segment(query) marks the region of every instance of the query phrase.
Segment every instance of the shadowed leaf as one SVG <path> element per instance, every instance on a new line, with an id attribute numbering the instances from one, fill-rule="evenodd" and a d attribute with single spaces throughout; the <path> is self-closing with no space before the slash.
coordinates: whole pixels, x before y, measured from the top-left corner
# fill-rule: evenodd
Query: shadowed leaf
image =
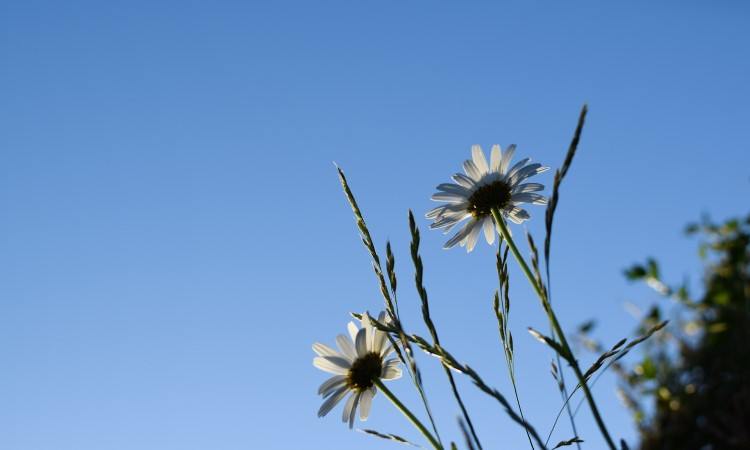
<path id="1" fill-rule="evenodd" d="M 581 443 L 585 442 L 577 437 L 575 437 L 568 440 L 560 441 L 556 446 L 551 449 L 554 450 L 561 447 L 568 446 L 569 446 L 575 443 Z"/>
<path id="2" fill-rule="evenodd" d="M 402 444 L 414 447 L 421 447 L 413 443 L 412 443 L 404 438 L 394 434 L 388 433 L 383 433 L 375 430 L 369 429 L 359 429 L 360 432 L 383 439 L 388 440 Z"/>

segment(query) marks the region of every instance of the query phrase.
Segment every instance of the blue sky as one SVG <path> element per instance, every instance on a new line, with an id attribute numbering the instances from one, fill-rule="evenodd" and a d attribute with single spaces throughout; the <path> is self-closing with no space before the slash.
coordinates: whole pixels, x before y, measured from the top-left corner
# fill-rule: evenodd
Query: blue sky
<path id="1" fill-rule="evenodd" d="M 396 252 L 404 320 L 413 331 L 423 333 L 408 255 L 407 209 L 424 214 L 434 187 L 459 169 L 472 144 L 519 144 L 518 153 L 556 168 L 561 162 L 583 102 L 592 108 L 577 158 L 563 189 L 553 252 L 554 300 L 567 330 L 589 317 L 599 320 L 598 336 L 609 343 L 631 334 L 636 321 L 623 309 L 626 301 L 644 307 L 657 298 L 645 289 L 627 284 L 620 273 L 627 264 L 653 255 L 663 261 L 668 279 L 701 279 L 694 244 L 681 235 L 682 225 L 706 212 L 719 219 L 748 212 L 750 77 L 748 7 L 740 2 L 634 2 L 604 5 L 600 2 L 196 2 L 7 2 L 0 4 L 0 240 L 0 448 L 14 450 L 393 448 L 393 444 L 348 431 L 334 415 L 318 420 L 316 388 L 326 377 L 311 366 L 313 341 L 330 342 L 345 329 L 349 311 L 382 308 L 375 281 L 335 175 L 333 160 L 345 168 L 381 251 L 389 238 Z M 510 391 L 490 307 L 495 279 L 492 250 L 485 245 L 471 254 L 440 249 L 445 238 L 421 221 L 427 286 L 444 345 L 508 395 Z M 551 355 L 524 332 L 527 326 L 546 329 L 538 302 L 514 268 L 511 327 L 515 336 L 520 392 L 528 417 L 542 431 L 548 430 L 559 403 L 548 369 Z M 524 448 L 525 436 L 491 400 L 460 380 L 485 448 Z M 456 408 L 434 359 L 420 359 L 444 439 L 457 439 Z M 606 377 L 594 388 L 611 430 L 632 441 L 634 430 L 613 392 L 613 380 Z M 367 427 L 420 439 L 384 398 L 377 396 Z M 588 448 L 603 448 L 588 412 L 582 408 L 579 430 Z M 528 229 L 542 240 L 543 208 L 535 207 Z M 405 380 L 391 386 L 417 410 L 417 399 Z M 552 439 L 572 437 L 564 425 Z"/>

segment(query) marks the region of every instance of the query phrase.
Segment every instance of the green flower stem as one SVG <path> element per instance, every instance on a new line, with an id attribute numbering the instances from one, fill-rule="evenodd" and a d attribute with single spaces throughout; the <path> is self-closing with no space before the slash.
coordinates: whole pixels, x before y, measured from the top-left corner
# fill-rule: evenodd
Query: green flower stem
<path id="1" fill-rule="evenodd" d="M 385 386 L 379 378 L 375 378 L 373 382 L 376 387 L 383 392 L 383 393 L 403 414 L 427 439 L 436 450 L 443 450 L 443 448 L 437 440 L 406 406 Z"/>
<path id="2" fill-rule="evenodd" d="M 528 265 L 523 257 L 520 253 L 510 233 L 504 220 L 497 209 L 493 207 L 492 212 L 493 217 L 500 230 L 500 234 L 504 239 L 541 301 L 542 305 L 557 336 L 563 349 L 568 355 L 561 355 L 569 360 L 591 409 L 593 415 L 602 434 L 607 442 L 610 449 L 617 450 L 617 449 L 607 429 L 601 416 L 581 370 L 573 354 L 558 320 L 543 290 L 532 273 Z"/>

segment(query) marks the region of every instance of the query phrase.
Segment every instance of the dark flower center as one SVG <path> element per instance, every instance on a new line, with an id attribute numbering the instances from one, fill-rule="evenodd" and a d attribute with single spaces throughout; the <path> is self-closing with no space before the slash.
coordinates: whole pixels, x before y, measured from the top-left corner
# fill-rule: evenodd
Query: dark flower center
<path id="1" fill-rule="evenodd" d="M 480 187 L 468 199 L 469 205 L 467 209 L 474 217 L 482 217 L 490 215 L 492 207 L 500 210 L 504 209 L 509 203 L 511 198 L 511 191 L 509 186 L 504 181 L 498 180 Z"/>
<path id="2" fill-rule="evenodd" d="M 350 388 L 362 391 L 367 389 L 373 386 L 373 379 L 381 376 L 382 370 L 382 360 L 379 354 L 372 352 L 355 360 L 349 370 L 347 377 L 347 383 Z"/>

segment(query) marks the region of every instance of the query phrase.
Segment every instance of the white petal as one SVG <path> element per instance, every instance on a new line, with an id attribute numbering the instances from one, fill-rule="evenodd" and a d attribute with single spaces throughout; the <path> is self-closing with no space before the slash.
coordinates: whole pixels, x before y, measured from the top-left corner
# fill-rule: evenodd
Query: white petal
<path id="1" fill-rule="evenodd" d="M 389 366 L 384 369 L 382 378 L 385 380 L 393 380 L 401 378 L 402 374 L 401 368 L 397 366 Z"/>
<path id="2" fill-rule="evenodd" d="M 470 215 L 465 209 L 460 210 L 455 212 L 451 210 L 446 209 L 438 216 L 433 219 L 434 221 L 430 226 L 431 229 L 438 229 L 448 227 L 449 230 L 456 222 L 460 222 Z M 465 204 L 460 204 L 463 209 Z M 447 230 L 444 231 L 447 233 Z"/>
<path id="3" fill-rule="evenodd" d="M 514 206 L 508 214 L 508 218 L 515 223 L 520 225 L 523 221 L 528 220 L 530 216 L 527 211 L 521 208 Z"/>
<path id="4" fill-rule="evenodd" d="M 360 420 L 365 421 L 368 419 L 372 403 L 372 400 L 375 392 L 373 388 L 363 391 L 360 398 Z"/>
<path id="5" fill-rule="evenodd" d="M 399 367 L 401 363 L 399 359 L 397 358 L 393 358 L 386 360 L 383 364 L 383 375 L 387 369 L 392 368 L 397 368 Z"/>
<path id="6" fill-rule="evenodd" d="M 454 193 L 444 192 L 439 192 L 432 195 L 431 199 L 434 201 L 443 201 L 449 203 L 459 203 L 467 201 L 468 196 L 466 195 Z"/>
<path id="7" fill-rule="evenodd" d="M 503 152 L 499 172 L 501 174 L 506 174 L 511 161 L 516 149 L 516 144 L 512 144 Z"/>
<path id="8" fill-rule="evenodd" d="M 547 198 L 537 193 L 525 192 L 527 193 L 522 193 L 512 194 L 511 201 L 515 203 L 531 203 L 539 205 L 543 205 L 547 203 Z"/>
<path id="9" fill-rule="evenodd" d="M 527 183 L 523 184 L 519 184 L 515 186 L 512 190 L 513 194 L 519 193 L 532 192 L 544 190 L 544 185 L 539 183 Z"/>
<path id="10" fill-rule="evenodd" d="M 517 208 L 517 211 L 514 211 L 514 213 L 519 219 L 526 220 L 530 219 L 530 215 L 529 214 L 525 209 Z"/>
<path id="11" fill-rule="evenodd" d="M 472 145 L 472 159 L 474 164 L 482 175 L 486 174 L 489 170 L 489 168 L 483 151 L 479 145 Z"/>
<path id="12" fill-rule="evenodd" d="M 451 231 L 456 225 L 461 223 L 461 221 L 459 221 L 442 228 L 443 234 L 447 234 L 451 232 Z"/>
<path id="13" fill-rule="evenodd" d="M 458 173 L 453 175 L 453 180 L 460 185 L 468 189 L 472 188 L 475 184 L 473 180 L 465 175 L 463 174 Z"/>
<path id="14" fill-rule="evenodd" d="M 501 161 L 501 150 L 499 144 L 494 144 L 491 149 L 490 164 L 490 172 L 499 172 Z"/>
<path id="15" fill-rule="evenodd" d="M 463 219 L 467 213 L 468 202 L 463 202 L 459 203 L 449 204 L 442 205 L 429 211 L 426 215 L 427 218 L 436 221 L 440 221 L 443 217 Z"/>
<path id="16" fill-rule="evenodd" d="M 373 342 L 372 351 L 377 353 L 381 353 L 387 340 L 387 336 L 385 332 L 376 329 L 374 333 L 375 334 Z M 380 323 L 382 323 L 385 316 L 384 312 L 381 312 L 378 318 Z"/>
<path id="17" fill-rule="evenodd" d="M 447 183 L 442 183 L 436 187 L 437 190 L 452 193 L 461 194 L 465 196 L 469 196 L 469 188 L 457 184 Z"/>
<path id="18" fill-rule="evenodd" d="M 464 240 L 464 239 L 472 229 L 472 224 L 476 221 L 472 220 L 472 221 L 466 223 L 462 229 L 458 231 L 455 235 L 444 244 L 444 249 L 448 249 L 453 247 L 460 242 Z"/>
<path id="19" fill-rule="evenodd" d="M 442 205 L 429 210 L 425 215 L 425 217 L 429 219 L 435 219 L 441 216 L 446 206 L 447 205 Z"/>
<path id="20" fill-rule="evenodd" d="M 461 221 L 460 217 L 451 216 L 453 217 L 442 217 L 430 225 L 430 229 L 438 229 L 452 226 Z"/>
<path id="21" fill-rule="evenodd" d="M 341 334 L 336 337 L 336 341 L 339 348 L 344 356 L 353 361 L 356 357 L 356 353 L 351 339 Z"/>
<path id="22" fill-rule="evenodd" d="M 466 214 L 468 206 L 468 202 L 463 202 L 461 203 L 457 203 L 453 204 L 443 205 L 443 211 L 441 212 L 441 216 L 462 216 Z"/>
<path id="23" fill-rule="evenodd" d="M 515 216 L 515 215 L 511 213 L 507 213 L 503 215 L 509 220 L 516 224 L 520 224 L 524 221 L 520 219 Z"/>
<path id="24" fill-rule="evenodd" d="M 350 321 L 347 326 L 348 331 L 350 336 L 352 340 L 352 342 L 356 342 L 356 337 L 358 333 L 359 329 L 356 324 L 352 321 Z"/>
<path id="25" fill-rule="evenodd" d="M 321 370 L 337 375 L 346 375 L 351 365 L 345 358 L 341 357 L 328 356 L 326 357 L 316 357 L 313 361 L 313 365 Z"/>
<path id="26" fill-rule="evenodd" d="M 337 375 L 330 378 L 321 384 L 317 393 L 326 397 L 334 392 L 344 385 L 346 381 L 346 377 L 342 375 Z"/>
<path id="27" fill-rule="evenodd" d="M 336 351 L 330 347 L 324 344 L 320 343 L 315 343 L 312 347 L 315 353 L 316 353 L 320 356 L 340 356 L 339 352 Z"/>
<path id="28" fill-rule="evenodd" d="M 367 333 L 365 328 L 361 328 L 358 333 L 355 342 L 355 346 L 357 353 L 358 357 L 363 357 L 368 353 L 367 338 Z"/>
<path id="29" fill-rule="evenodd" d="M 463 218 L 467 211 L 459 211 L 455 212 L 453 211 L 445 210 L 440 216 L 436 218 L 431 226 L 433 229 L 437 228 L 441 228 L 447 225 L 439 225 L 446 221 L 450 222 L 453 221 L 459 221 Z"/>
<path id="30" fill-rule="evenodd" d="M 347 400 L 344 407 L 342 411 L 342 422 L 348 422 L 352 410 L 355 406 L 355 403 L 357 399 L 358 393 L 352 391 L 352 393 Z"/>
<path id="31" fill-rule="evenodd" d="M 392 344 L 389 342 L 385 342 L 383 347 L 381 351 L 381 357 L 384 358 L 388 356 L 390 354 L 395 351 Z"/>
<path id="32" fill-rule="evenodd" d="M 544 172 L 550 168 L 546 167 L 542 167 L 541 164 L 535 163 L 522 168 L 508 178 L 508 181 L 511 186 L 513 186 L 534 175 Z"/>
<path id="33" fill-rule="evenodd" d="M 466 160 L 463 164 L 464 169 L 466 173 L 470 178 L 476 182 L 480 180 L 482 176 L 482 174 L 476 166 L 472 160 Z"/>
<path id="34" fill-rule="evenodd" d="M 493 245 L 495 240 L 495 231 L 494 220 L 490 217 L 486 217 L 483 222 L 483 227 L 485 238 L 489 245 Z"/>
<path id="35" fill-rule="evenodd" d="M 349 391 L 347 387 L 345 386 L 340 388 L 328 397 L 323 403 L 320 408 L 318 412 L 318 417 L 322 417 L 326 415 Z"/>
<path id="36" fill-rule="evenodd" d="M 370 320 L 369 313 L 363 313 L 361 322 L 366 335 L 365 341 L 368 352 L 372 351 L 374 340 L 374 328 Z"/>
<path id="37" fill-rule="evenodd" d="M 506 175 L 506 179 L 508 180 L 510 185 L 512 186 L 515 184 L 509 181 L 530 161 L 530 158 L 524 158 L 511 167 L 508 171 Z"/>
<path id="38" fill-rule="evenodd" d="M 466 245 L 467 249 L 467 252 L 472 252 L 478 240 L 480 232 L 481 232 L 482 224 L 480 221 L 475 221 L 472 229 L 470 233 L 467 237 Z"/>
<path id="39" fill-rule="evenodd" d="M 359 400 L 361 393 L 353 393 L 350 397 L 346 404 L 342 414 L 342 422 L 349 422 L 349 428 L 353 427 L 354 418 L 356 417 L 356 410 Z"/>

